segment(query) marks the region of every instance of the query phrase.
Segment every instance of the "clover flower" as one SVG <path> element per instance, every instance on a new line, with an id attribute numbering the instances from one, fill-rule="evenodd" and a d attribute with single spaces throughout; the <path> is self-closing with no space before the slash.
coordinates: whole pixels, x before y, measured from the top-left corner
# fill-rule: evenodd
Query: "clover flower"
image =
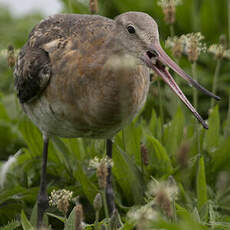
<path id="1" fill-rule="evenodd" d="M 175 21 L 176 6 L 180 5 L 183 2 L 180 0 L 159 0 L 158 3 L 158 4 L 162 9 L 164 14 L 165 20 L 166 23 L 169 24 L 173 24 Z"/>
<path id="2" fill-rule="evenodd" d="M 55 206 L 59 209 L 58 210 L 62 212 L 66 215 L 67 212 L 69 207 L 69 201 L 73 200 L 72 199 L 73 192 L 65 189 L 61 189 L 59 190 L 54 190 L 52 191 L 50 196 L 49 197 L 49 205 L 51 206 Z"/>

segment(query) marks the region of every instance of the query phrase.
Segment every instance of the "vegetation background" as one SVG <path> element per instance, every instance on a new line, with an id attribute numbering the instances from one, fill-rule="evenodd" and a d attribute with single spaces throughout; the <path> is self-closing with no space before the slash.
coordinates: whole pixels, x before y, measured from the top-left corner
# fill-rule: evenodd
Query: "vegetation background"
<path id="1" fill-rule="evenodd" d="M 48 194 L 54 189 L 66 189 L 72 191 L 76 202 L 82 204 L 84 215 L 85 226 L 89 229 L 102 227 L 110 229 L 110 223 L 116 219 L 112 229 L 118 229 L 122 222 L 122 229 L 156 229 L 184 230 L 195 229 L 230 229 L 230 76 L 230 63 L 228 58 L 218 57 L 209 53 L 203 53 L 196 62 L 194 73 L 194 63 L 189 62 L 187 56 L 183 53 L 181 58 L 175 59 L 183 69 L 195 77 L 204 86 L 209 89 L 217 87 L 216 93 L 223 99 L 216 105 L 211 103 L 211 99 L 207 96 L 200 93 L 196 96 L 192 88 L 188 87 L 185 82 L 178 80 L 181 88 L 191 101 L 198 97 L 197 109 L 204 118 L 208 120 L 209 130 L 204 130 L 195 120 L 192 115 L 163 82 L 154 76 L 146 105 L 138 117 L 128 126 L 114 137 L 113 160 L 113 185 L 115 189 L 116 203 L 121 219 L 120 221 L 117 212 L 112 219 L 105 218 L 104 211 L 100 209 L 99 224 L 95 219 L 95 212 L 93 202 L 96 194 L 102 192 L 98 185 L 96 170 L 89 167 L 89 160 L 97 156 L 101 158 L 105 153 L 105 144 L 103 140 L 53 138 L 52 143 L 49 148 L 48 167 Z M 36 202 L 39 186 L 42 144 L 42 140 L 40 132 L 28 119 L 23 113 L 17 100 L 14 89 L 13 70 L 7 65 L 7 47 L 12 44 L 16 50 L 21 48 L 27 39 L 29 33 L 35 24 L 41 20 L 43 16 L 38 13 L 34 13 L 15 19 L 6 8 L 0 7 L 0 225 L 0 229 L 32 229 L 36 222 Z M 176 7 L 176 20 L 172 25 L 168 25 L 165 20 L 163 11 L 156 0 L 98 0 L 99 10 L 98 14 L 112 18 L 123 12 L 130 11 L 142 11 L 151 15 L 159 25 L 160 36 L 163 48 L 167 37 L 174 34 L 178 36 L 193 32 L 201 32 L 205 37 L 204 41 L 208 47 L 214 43 L 221 43 L 226 51 L 230 43 L 230 2 L 226 0 L 185 0 Z M 48 221 L 50 229 L 77 229 L 73 221 L 76 216 L 72 211 L 75 204 L 72 200 L 65 215 L 53 206 L 48 209 Z M 75 13 L 90 13 L 88 1 L 62 0 L 63 8 L 62 12 Z M 167 49 L 168 54 L 172 56 L 171 50 Z M 217 81 L 213 82 L 215 74 Z"/>

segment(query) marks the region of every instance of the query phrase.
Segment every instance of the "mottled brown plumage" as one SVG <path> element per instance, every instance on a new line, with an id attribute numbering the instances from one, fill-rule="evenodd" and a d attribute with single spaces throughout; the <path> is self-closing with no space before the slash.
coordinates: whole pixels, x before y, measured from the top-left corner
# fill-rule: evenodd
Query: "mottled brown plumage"
<path id="1" fill-rule="evenodd" d="M 30 34 L 29 39 L 19 55 L 15 71 L 16 81 L 16 87 L 18 91 L 18 95 L 24 110 L 36 125 L 40 128 L 42 132 L 48 135 L 56 135 L 66 137 L 77 137 L 81 136 L 94 137 L 110 137 L 116 133 L 123 125 L 132 119 L 143 105 L 148 91 L 149 83 L 149 73 L 148 69 L 143 62 L 126 50 L 120 42 L 116 40 L 116 35 L 119 34 L 114 20 L 99 16 L 77 15 L 56 15 L 48 18 L 36 26 Z"/>

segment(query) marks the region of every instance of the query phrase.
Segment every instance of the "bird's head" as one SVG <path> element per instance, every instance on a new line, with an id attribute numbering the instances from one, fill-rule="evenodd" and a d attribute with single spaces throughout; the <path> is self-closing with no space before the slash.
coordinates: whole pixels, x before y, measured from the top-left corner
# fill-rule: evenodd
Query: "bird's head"
<path id="1" fill-rule="evenodd" d="M 157 73 L 169 86 L 183 102 L 191 111 L 194 115 L 202 124 L 204 128 L 209 128 L 205 122 L 199 114 L 187 99 L 166 68 L 167 65 L 170 68 L 189 83 L 191 85 L 202 91 L 204 93 L 218 100 L 221 99 L 200 85 L 194 80 L 186 73 L 165 53 L 160 44 L 159 39 L 158 27 L 156 22 L 154 21 L 152 17 L 145 13 L 141 12 L 127 12 L 120 15 L 115 18 L 116 28 L 116 39 L 118 39 L 123 48 L 127 50 L 128 53 L 142 60 L 146 65 Z"/>

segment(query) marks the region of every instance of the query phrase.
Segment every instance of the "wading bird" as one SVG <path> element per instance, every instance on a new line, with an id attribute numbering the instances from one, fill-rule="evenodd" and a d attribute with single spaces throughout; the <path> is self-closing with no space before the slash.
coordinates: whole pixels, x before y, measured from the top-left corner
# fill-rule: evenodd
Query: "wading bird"
<path id="1" fill-rule="evenodd" d="M 145 103 L 149 87 L 149 69 L 153 69 L 169 86 L 191 111 L 204 127 L 208 128 L 205 122 L 186 98 L 166 68 L 166 65 L 196 88 L 218 100 L 219 98 L 201 86 L 188 75 L 174 62 L 170 59 L 160 46 L 157 23 L 148 15 L 141 12 L 128 12 L 117 16 L 114 20 L 104 17 L 95 15 L 61 14 L 51 16 L 37 24 L 30 34 L 28 40 L 18 55 L 14 73 L 17 94 L 23 109 L 28 116 L 42 132 L 44 141 L 40 188 L 38 199 L 38 228 L 42 223 L 43 215 L 48 205 L 46 190 L 46 168 L 49 137 L 54 135 L 62 137 L 72 138 L 83 137 L 107 139 L 107 155 L 112 158 L 112 143 L 111 138 L 126 124 L 132 120 Z M 114 200 L 111 183 L 111 169 L 109 169 L 106 192 L 110 211 L 114 209 Z"/>

